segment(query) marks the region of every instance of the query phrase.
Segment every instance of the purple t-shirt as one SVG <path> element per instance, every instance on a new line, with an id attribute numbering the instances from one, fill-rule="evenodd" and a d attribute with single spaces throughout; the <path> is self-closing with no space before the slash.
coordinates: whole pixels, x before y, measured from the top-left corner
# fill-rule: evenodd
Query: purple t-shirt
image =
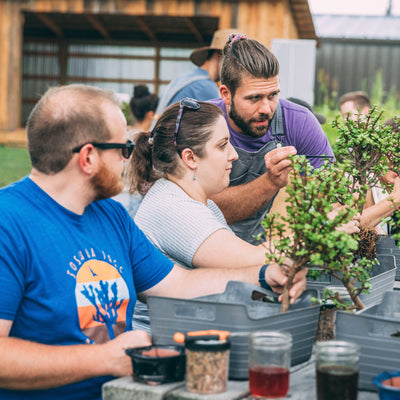
<path id="1" fill-rule="evenodd" d="M 286 130 L 286 136 L 279 136 L 285 146 L 295 146 L 298 155 L 324 155 L 333 156 L 333 152 L 326 136 L 322 129 L 321 125 L 312 113 L 304 107 L 283 99 L 279 99 L 283 115 L 283 118 Z M 223 112 L 228 125 L 231 137 L 230 140 L 233 146 L 240 148 L 249 152 L 256 152 L 268 142 L 272 140 L 271 127 L 263 137 L 255 138 L 245 135 L 236 131 L 230 126 L 225 105 L 222 99 L 217 99 L 209 100 L 209 102 L 218 106 Z M 309 160 L 314 168 L 320 167 L 325 159 L 313 158 Z"/>

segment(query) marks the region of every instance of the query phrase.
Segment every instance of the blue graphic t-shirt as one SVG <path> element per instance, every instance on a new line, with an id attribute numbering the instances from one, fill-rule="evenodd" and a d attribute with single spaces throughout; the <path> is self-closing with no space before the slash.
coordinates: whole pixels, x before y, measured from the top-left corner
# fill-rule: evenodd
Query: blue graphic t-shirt
<path id="1" fill-rule="evenodd" d="M 150 288 L 158 283 L 171 271 L 173 264 L 156 249 L 151 244 L 119 203 L 112 200 L 95 201 L 87 207 L 83 215 L 76 214 L 66 209 L 56 202 L 27 177 L 16 183 L 0 190 L 0 319 L 13 320 L 10 336 L 45 344 L 56 345 L 103 343 L 128 330 L 132 330 L 132 319 L 137 293 Z M 0 399 L 101 399 L 101 385 L 112 377 L 100 377 L 50 390 L 30 391 L 16 391 L 0 390 Z"/>

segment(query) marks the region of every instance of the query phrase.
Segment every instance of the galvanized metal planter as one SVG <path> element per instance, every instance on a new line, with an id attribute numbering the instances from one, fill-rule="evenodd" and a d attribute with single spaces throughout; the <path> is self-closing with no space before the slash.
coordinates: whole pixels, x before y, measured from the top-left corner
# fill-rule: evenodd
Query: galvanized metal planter
<path id="1" fill-rule="evenodd" d="M 360 353 L 360 364 L 359 389 L 370 390 L 376 390 L 376 386 L 373 383 L 373 378 L 384 371 L 395 370 L 400 370 L 400 291 L 390 291 L 385 293 L 381 303 L 370 307 L 357 313 L 353 313 L 338 311 L 336 317 L 336 339 L 341 340 L 349 340 L 357 343 L 361 346 Z"/>
<path id="2" fill-rule="evenodd" d="M 379 264 L 373 267 L 371 273 L 371 277 L 369 280 L 372 286 L 369 294 L 363 293 L 359 297 L 366 307 L 376 304 L 382 301 L 384 293 L 389 290 L 393 290 L 396 273 L 397 270 L 394 255 L 386 255 L 378 254 L 377 257 Z M 345 299 L 350 300 L 350 297 L 343 285 L 338 279 L 327 274 L 323 274 L 323 276 L 318 280 L 307 279 L 307 288 L 318 290 L 321 298 L 325 288 L 329 287 L 332 291 L 337 292 Z"/>
<path id="3" fill-rule="evenodd" d="M 283 330 L 291 333 L 293 337 L 292 357 L 291 364 L 296 365 L 306 361 L 311 357 L 313 344 L 316 331 L 320 307 L 312 304 L 312 297 L 318 297 L 318 292 L 314 290 L 306 290 L 296 304 L 292 306 L 287 313 L 280 314 L 281 305 L 271 298 L 272 292 L 268 291 L 257 286 L 241 282 L 230 281 L 224 293 L 186 300 L 153 296 L 149 296 L 148 301 L 150 316 L 150 321 L 154 342 L 158 344 L 172 344 L 174 332 L 183 332 L 213 329 L 227 330 L 232 333 L 231 340 L 232 344 L 230 356 L 229 379 L 248 379 L 248 333 L 263 330 Z M 268 303 L 264 300 L 274 301 Z"/>

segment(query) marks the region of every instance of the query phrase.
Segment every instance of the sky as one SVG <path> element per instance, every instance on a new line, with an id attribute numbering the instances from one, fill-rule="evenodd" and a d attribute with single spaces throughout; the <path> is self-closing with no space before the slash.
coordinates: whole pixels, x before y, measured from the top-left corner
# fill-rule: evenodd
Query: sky
<path id="1" fill-rule="evenodd" d="M 312 14 L 336 14 L 359 15 L 385 15 L 389 4 L 389 0 L 308 0 Z M 400 16 L 400 0 L 392 0 L 392 15 Z"/>

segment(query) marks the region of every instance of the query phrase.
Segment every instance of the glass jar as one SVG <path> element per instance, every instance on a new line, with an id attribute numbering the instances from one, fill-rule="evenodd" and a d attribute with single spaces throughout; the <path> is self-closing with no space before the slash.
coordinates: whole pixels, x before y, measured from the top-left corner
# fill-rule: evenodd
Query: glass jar
<path id="1" fill-rule="evenodd" d="M 193 337 L 187 337 L 185 342 L 186 354 L 186 387 L 187 391 L 192 392 L 206 394 L 226 392 L 227 387 L 228 376 L 229 368 L 229 357 L 230 341 L 228 336 L 226 339 L 204 338 L 206 337 L 199 338 Z"/>
<path id="2" fill-rule="evenodd" d="M 315 347 L 316 353 L 317 396 L 317 400 L 357 400 L 358 388 L 359 364 L 359 347 L 356 343 L 344 341 L 337 341 L 333 340 L 331 341 L 317 342 Z"/>
<path id="3" fill-rule="evenodd" d="M 250 334 L 249 339 L 249 389 L 252 396 L 259 397 L 278 398 L 287 396 L 289 388 L 289 380 L 291 360 L 292 337 L 290 333 L 282 331 L 264 331 Z"/>

